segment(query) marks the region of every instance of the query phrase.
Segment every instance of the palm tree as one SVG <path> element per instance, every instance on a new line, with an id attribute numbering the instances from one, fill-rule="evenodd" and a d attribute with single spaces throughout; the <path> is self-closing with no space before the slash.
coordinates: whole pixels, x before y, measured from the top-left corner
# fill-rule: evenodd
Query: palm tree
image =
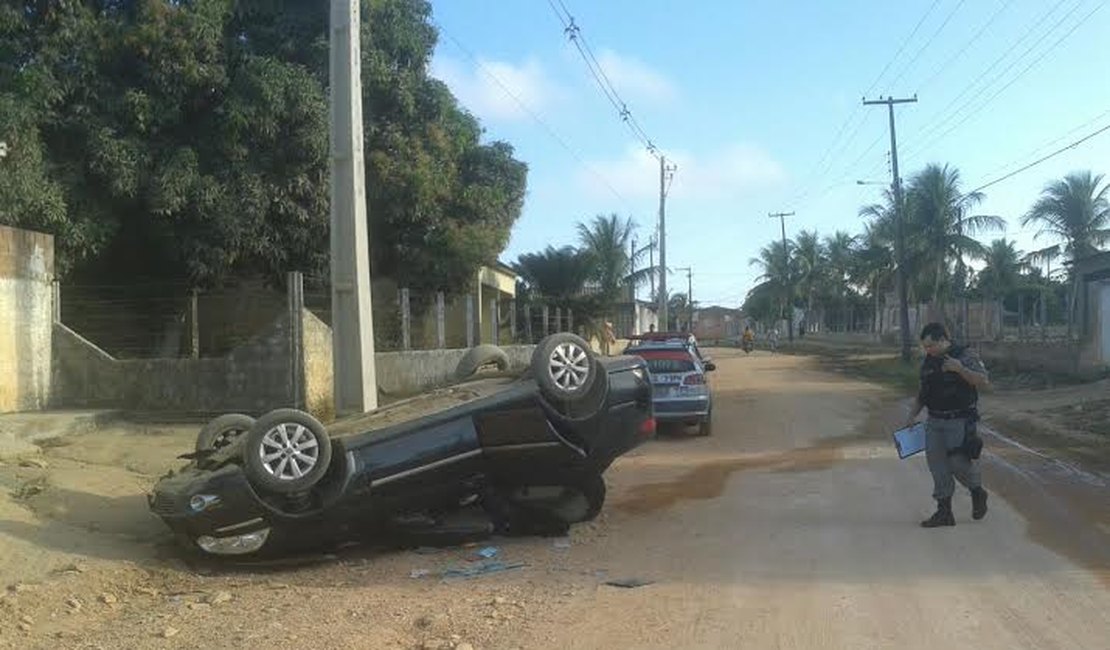
<path id="1" fill-rule="evenodd" d="M 1086 171 L 1069 174 L 1063 180 L 1052 182 L 1043 189 L 1040 197 L 1022 220 L 1023 225 L 1036 224 L 1042 227 L 1036 236 L 1050 236 L 1064 244 L 1063 253 L 1074 262 L 1096 252 L 1110 240 L 1110 201 L 1106 195 L 1110 186 L 1103 184 L 1103 176 Z M 1068 311 L 1068 331 L 1070 336 L 1073 331 L 1074 314 L 1080 279 L 1073 269 L 1072 288 Z"/>
<path id="2" fill-rule="evenodd" d="M 537 297 L 561 307 L 572 307 L 575 299 L 581 295 L 585 284 L 592 272 L 591 259 L 581 251 L 571 246 L 556 249 L 550 246 L 542 252 L 522 254 L 513 267 L 523 281 L 523 295 Z"/>
<path id="3" fill-rule="evenodd" d="M 964 257 L 981 258 L 987 249 L 971 235 L 1005 228 L 1005 221 L 998 216 L 974 215 L 969 213 L 985 196 L 980 192 L 962 194 L 959 170 L 947 165 L 929 164 L 911 179 L 907 195 L 907 239 L 914 249 L 922 271 L 928 269 L 932 276 L 932 301 L 944 311 L 941 288 L 950 262 L 956 261 L 958 277 L 964 275 Z"/>
<path id="4" fill-rule="evenodd" d="M 849 284 L 855 252 L 856 238 L 843 231 L 837 231 L 831 236 L 827 236 L 824 245 L 825 256 L 827 261 L 825 279 L 828 284 L 829 293 L 834 297 L 843 314 L 846 309 L 845 303 L 849 290 Z M 849 326 L 848 319 L 845 315 L 841 320 L 841 324 L 844 329 Z"/>
<path id="5" fill-rule="evenodd" d="M 628 287 L 637 285 L 648 279 L 653 270 L 649 268 L 632 271 L 632 258 L 628 249 L 634 229 L 634 225 L 631 219 L 621 220 L 615 213 L 607 217 L 599 215 L 589 224 L 578 223 L 578 234 L 583 253 L 589 258 L 592 269 L 590 280 L 596 283 L 599 288 L 598 293 L 609 310 L 620 300 L 622 291 Z"/>
<path id="6" fill-rule="evenodd" d="M 1022 274 L 1027 268 L 1013 241 L 1004 239 L 994 240 L 986 253 L 985 266 L 978 274 L 978 285 L 988 297 L 1001 300 L 1017 291 L 1022 283 Z"/>
<path id="7" fill-rule="evenodd" d="M 803 230 L 795 237 L 793 249 L 793 264 L 796 269 L 797 288 L 798 292 L 805 300 L 806 319 L 810 318 L 814 307 L 814 300 L 818 289 L 822 284 L 822 272 L 824 268 L 825 253 L 819 236 L 816 231 L 807 231 Z"/>
<path id="8" fill-rule="evenodd" d="M 778 305 L 778 318 L 783 318 L 787 304 L 793 304 L 792 296 L 789 295 L 792 284 L 792 271 L 790 261 L 790 249 L 789 242 L 786 248 L 778 244 L 770 244 L 763 247 L 760 251 L 759 256 L 750 260 L 750 265 L 759 267 L 762 272 L 758 279 L 761 283 L 761 292 L 769 292 L 776 296 Z"/>

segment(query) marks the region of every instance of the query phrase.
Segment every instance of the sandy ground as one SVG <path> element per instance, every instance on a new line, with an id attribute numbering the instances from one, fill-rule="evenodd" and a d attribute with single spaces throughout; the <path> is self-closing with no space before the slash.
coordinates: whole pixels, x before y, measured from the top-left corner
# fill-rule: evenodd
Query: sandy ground
<path id="1" fill-rule="evenodd" d="M 305 564 L 245 569 L 197 567 L 182 562 L 142 500 L 145 489 L 191 445 L 195 427 L 130 426 L 48 442 L 41 456 L 0 466 L 0 607 L 0 648 L 267 648 L 277 646 L 325 648 L 929 648 L 1105 648 L 1110 637 L 1110 487 L 1104 474 L 1052 456 L 995 420 L 983 466 L 992 505 L 986 520 L 973 523 L 966 491 L 958 493 L 956 528 L 924 531 L 916 523 L 931 512 L 930 485 L 922 457 L 899 462 L 885 434 L 901 417 L 903 406 L 889 391 L 820 371 L 806 358 L 715 350 L 715 432 L 711 439 L 664 435 L 617 462 L 608 474 L 610 500 L 598 521 L 574 529 L 569 539 L 492 539 L 503 560 L 526 563 L 523 568 L 467 580 L 439 580 L 433 572 L 470 563 L 475 547 L 425 553 L 355 548 Z M 630 590 L 605 585 L 614 578 L 638 578 L 653 583 Z"/>

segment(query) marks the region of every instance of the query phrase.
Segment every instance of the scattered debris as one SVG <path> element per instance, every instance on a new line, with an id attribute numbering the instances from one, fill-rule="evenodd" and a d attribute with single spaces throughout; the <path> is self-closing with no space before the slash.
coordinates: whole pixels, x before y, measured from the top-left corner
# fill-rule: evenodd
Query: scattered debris
<path id="1" fill-rule="evenodd" d="M 117 603 L 118 601 L 117 597 L 113 594 L 109 593 L 103 593 L 100 597 L 101 602 L 105 604 L 111 605 Z"/>
<path id="2" fill-rule="evenodd" d="M 72 610 L 76 612 L 82 610 L 82 603 L 75 597 L 70 597 L 65 601 L 67 606 Z"/>
<path id="3" fill-rule="evenodd" d="M 506 563 L 499 561 L 491 561 L 468 567 L 454 567 L 446 570 L 442 573 L 443 579 L 458 578 L 466 579 L 475 577 L 524 567 L 526 564 L 522 562 Z"/>
<path id="4" fill-rule="evenodd" d="M 20 630 L 28 634 L 31 630 L 31 626 L 28 624 L 23 622 L 19 622 L 18 626 Z"/>
<path id="5" fill-rule="evenodd" d="M 20 467 L 43 469 L 47 469 L 50 465 L 44 459 L 33 457 L 20 459 Z"/>
<path id="6" fill-rule="evenodd" d="M 171 626 L 164 628 L 161 634 L 162 638 L 170 638 L 177 635 L 180 631 L 178 629 Z"/>
<path id="7" fill-rule="evenodd" d="M 34 624 L 34 618 L 29 615 L 24 615 L 20 618 L 20 622 L 29 625 L 29 626 Z"/>
<path id="8" fill-rule="evenodd" d="M 87 571 L 87 566 L 82 563 L 70 563 L 57 570 L 57 573 L 65 574 L 66 573 L 75 573 L 79 574 Z"/>
<path id="9" fill-rule="evenodd" d="M 194 602 L 188 604 L 188 608 L 192 610 L 210 610 L 212 606 L 208 603 L 202 602 Z"/>
<path id="10" fill-rule="evenodd" d="M 424 577 L 431 575 L 431 571 L 427 569 L 412 569 L 410 573 L 410 578 L 416 579 Z"/>
<path id="11" fill-rule="evenodd" d="M 491 559 L 499 553 L 499 548 L 491 546 L 480 549 L 477 553 L 478 556 L 485 559 Z"/>
<path id="12" fill-rule="evenodd" d="M 212 605 L 216 605 L 231 601 L 233 596 L 227 591 L 220 591 L 208 597 L 206 602 Z"/>
<path id="13" fill-rule="evenodd" d="M 433 555 L 441 553 L 442 551 L 441 549 L 433 547 L 422 546 L 413 550 L 414 553 L 421 555 Z"/>
<path id="14" fill-rule="evenodd" d="M 471 644 L 467 643 L 458 643 L 454 648 L 454 650 L 474 650 L 474 648 Z"/>
<path id="15" fill-rule="evenodd" d="M 569 549 L 571 545 L 570 538 L 560 538 L 555 540 L 553 544 L 554 548 L 559 549 Z"/>
<path id="16" fill-rule="evenodd" d="M 610 586 L 622 588 L 636 588 L 649 585 L 654 584 L 655 580 L 648 580 L 634 577 L 632 578 L 618 579 L 605 582 L 604 584 Z"/>

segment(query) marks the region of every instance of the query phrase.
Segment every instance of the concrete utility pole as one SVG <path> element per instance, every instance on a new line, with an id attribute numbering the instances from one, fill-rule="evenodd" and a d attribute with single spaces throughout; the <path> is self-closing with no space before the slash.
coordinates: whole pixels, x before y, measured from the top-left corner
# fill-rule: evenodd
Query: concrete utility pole
<path id="1" fill-rule="evenodd" d="M 793 342 L 794 321 L 793 317 L 794 313 L 793 296 L 793 285 L 790 273 L 789 254 L 785 232 L 785 217 L 796 215 L 793 211 L 789 213 L 785 212 L 771 213 L 767 216 L 771 218 L 778 218 L 780 221 L 784 259 L 787 288 L 787 303 L 788 329 L 788 341 Z"/>
<path id="2" fill-rule="evenodd" d="M 905 269 L 904 212 L 901 181 L 899 174 L 896 141 L 895 121 L 893 108 L 895 104 L 917 103 L 916 95 L 911 98 L 896 99 L 892 97 L 870 101 L 863 99 L 863 105 L 886 105 L 888 109 L 892 167 L 892 187 L 895 200 L 896 244 L 897 278 L 899 301 L 901 339 L 901 357 L 904 362 L 909 362 L 911 357 L 911 339 L 909 329 L 908 302 Z"/>
<path id="3" fill-rule="evenodd" d="M 336 415 L 373 411 L 377 408 L 377 397 L 370 282 L 363 143 L 363 124 L 360 61 L 360 0 L 331 0 L 330 35 L 330 112 L 331 205 L 330 242 L 334 396 Z"/>
<path id="4" fill-rule="evenodd" d="M 661 329 L 666 329 L 668 321 L 667 269 L 666 262 L 666 239 L 665 216 L 665 205 L 668 179 L 672 177 L 678 166 L 666 164 L 665 156 L 660 155 L 659 160 L 660 165 L 659 222 L 660 277 L 658 304 L 659 319 L 662 324 Z"/>

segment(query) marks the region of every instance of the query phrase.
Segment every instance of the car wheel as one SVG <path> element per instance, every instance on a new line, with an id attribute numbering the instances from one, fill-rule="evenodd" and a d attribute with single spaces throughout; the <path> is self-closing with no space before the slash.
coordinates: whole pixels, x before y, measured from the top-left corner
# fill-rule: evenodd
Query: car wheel
<path id="1" fill-rule="evenodd" d="M 712 435 L 712 409 L 709 412 L 699 425 L 698 435 L 705 437 Z"/>
<path id="2" fill-rule="evenodd" d="M 496 345 L 482 344 L 467 351 L 457 365 L 455 375 L 457 380 L 464 380 L 472 376 L 482 367 L 494 363 L 499 371 L 507 371 L 510 365 L 509 358 L 505 351 Z"/>
<path id="3" fill-rule="evenodd" d="M 241 441 L 244 434 L 248 432 L 255 423 L 255 419 L 245 414 L 232 413 L 218 416 L 207 423 L 198 434 L 195 447 L 196 451 L 218 450 Z"/>
<path id="4" fill-rule="evenodd" d="M 287 494 L 306 491 L 318 482 L 327 471 L 331 458 L 331 442 L 325 427 L 310 414 L 294 409 L 279 409 L 270 412 L 258 419 L 247 434 L 244 444 L 243 453 L 248 478 L 256 486 L 272 493 Z"/>
<path id="5" fill-rule="evenodd" d="M 579 336 L 569 333 L 558 333 L 547 337 L 538 344 L 533 354 L 531 365 L 532 374 L 546 397 L 554 401 L 575 402 L 587 398 L 594 383 L 598 378 L 598 364 L 595 356 L 588 343 Z"/>

